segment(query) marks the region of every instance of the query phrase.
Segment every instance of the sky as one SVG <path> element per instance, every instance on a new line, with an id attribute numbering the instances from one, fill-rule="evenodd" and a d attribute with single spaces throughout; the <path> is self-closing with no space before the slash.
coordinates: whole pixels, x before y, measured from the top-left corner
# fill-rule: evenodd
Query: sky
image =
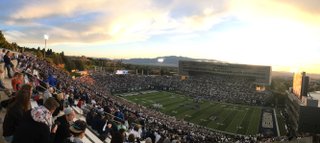
<path id="1" fill-rule="evenodd" d="M 69 55 L 123 59 L 136 58 L 152 58 L 164 56 L 180 56 L 205 59 L 214 59 L 234 63 L 264 65 L 271 65 L 274 71 L 289 71 L 295 69 L 309 73 L 320 73 L 320 0 L 191 0 L 73 0 L 16 0 L 12 1 L 0 0 L 0 28 L 9 42 L 17 42 L 20 46 L 44 48 L 44 34 L 48 34 L 47 47 L 56 52 L 64 51 L 65 55 Z"/>

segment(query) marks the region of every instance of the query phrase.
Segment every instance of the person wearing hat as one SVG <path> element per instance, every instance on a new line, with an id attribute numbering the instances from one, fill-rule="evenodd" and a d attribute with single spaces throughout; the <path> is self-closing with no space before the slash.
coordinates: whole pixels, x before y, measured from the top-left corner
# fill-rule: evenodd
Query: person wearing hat
<path id="1" fill-rule="evenodd" d="M 55 120 L 60 122 L 60 125 L 58 127 L 54 141 L 54 143 L 61 143 L 64 139 L 69 137 L 71 136 L 70 131 L 70 126 L 69 122 L 73 122 L 73 120 L 75 116 L 75 114 L 72 108 L 68 107 L 69 108 L 65 108 L 64 113 L 64 115 L 60 116 Z"/>
<path id="2" fill-rule="evenodd" d="M 83 143 L 81 139 L 85 136 L 86 127 L 86 122 L 81 120 L 76 120 L 74 124 L 69 127 L 69 129 L 71 133 L 74 136 L 69 137 L 65 139 L 64 139 L 62 143 L 66 143 L 70 142 L 75 143 Z"/>

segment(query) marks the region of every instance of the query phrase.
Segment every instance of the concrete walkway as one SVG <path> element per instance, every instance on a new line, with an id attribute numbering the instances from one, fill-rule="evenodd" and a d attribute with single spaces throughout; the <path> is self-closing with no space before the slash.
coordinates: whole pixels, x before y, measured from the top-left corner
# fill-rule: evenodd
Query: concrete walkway
<path id="1" fill-rule="evenodd" d="M 0 124 L 0 143 L 7 143 L 2 135 L 3 135 L 3 127 L 2 129 L 3 124 Z M 5 85 L 6 84 L 5 86 L 10 89 L 13 89 L 11 83 L 11 79 L 7 78 L 5 78 L 4 81 Z M 3 92 L 5 91 L 0 91 L 0 102 L 4 100 L 6 100 L 10 98 Z M 0 112 L 0 116 L 3 120 L 4 119 L 6 112 L 6 110 L 2 109 Z"/>

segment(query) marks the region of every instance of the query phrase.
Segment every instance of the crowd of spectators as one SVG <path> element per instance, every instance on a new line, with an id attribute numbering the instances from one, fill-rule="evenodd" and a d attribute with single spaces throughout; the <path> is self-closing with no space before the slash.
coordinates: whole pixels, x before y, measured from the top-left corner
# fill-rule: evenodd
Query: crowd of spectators
<path id="1" fill-rule="evenodd" d="M 211 100 L 219 102 L 230 103 L 238 103 L 245 104 L 253 100 L 263 100 L 272 93 L 268 90 L 262 91 L 258 91 L 251 87 L 253 81 L 251 77 L 241 77 L 226 75 L 211 74 L 201 73 L 194 73 L 189 79 L 185 80 L 164 76 L 142 76 L 132 75 L 122 76 L 110 74 L 93 74 L 89 76 L 85 76 L 78 79 L 81 83 L 84 83 L 94 85 L 99 85 L 99 90 L 108 94 L 110 93 L 110 89 L 119 88 L 124 88 L 144 86 L 150 85 L 171 87 L 185 95 L 195 97 L 202 99 Z"/>
<path id="2" fill-rule="evenodd" d="M 110 88 L 116 88 L 131 87 L 147 85 L 171 86 L 186 93 L 190 93 L 199 94 L 196 96 L 206 97 L 211 96 L 212 100 L 216 100 L 222 102 L 236 102 L 237 100 L 260 99 L 260 96 L 266 97 L 267 93 L 256 92 L 249 88 L 251 83 L 250 79 L 242 78 L 229 78 L 225 76 L 203 74 L 191 76 L 188 80 L 179 80 L 174 78 L 151 76 L 144 76 L 140 77 L 135 75 L 127 76 L 109 75 L 93 74 L 89 76 L 84 76 L 74 79 L 58 68 L 40 58 L 27 57 L 22 57 L 18 67 L 31 74 L 31 77 L 27 75 L 32 84 L 24 84 L 31 87 L 27 90 L 22 86 L 13 97 L 10 101 L 7 108 L 7 112 L 4 124 L 4 132 L 3 136 L 10 142 L 80 142 L 88 125 L 99 133 L 99 139 L 104 140 L 107 136 L 112 136 L 111 142 L 115 143 L 122 142 L 139 142 L 142 140 L 152 143 L 170 142 L 174 143 L 185 142 L 237 142 L 278 141 L 287 140 L 287 137 L 263 137 L 262 135 L 250 136 L 235 136 L 213 131 L 203 127 L 191 124 L 143 107 L 137 104 L 133 104 L 111 95 Z M 30 98 L 34 91 L 44 93 L 43 97 L 38 100 L 39 107 L 30 110 L 30 100 L 23 100 L 19 98 L 22 93 L 24 98 Z M 86 124 L 80 121 L 70 124 L 74 118 L 74 112 L 69 106 L 77 106 L 85 111 L 86 117 Z M 35 70 L 39 72 L 39 77 L 34 79 L 33 76 Z M 30 88 L 36 84 L 34 81 L 40 79 L 36 89 Z M 57 117 L 58 111 L 64 111 L 64 116 Z M 79 100 L 78 105 L 74 104 L 74 100 Z M 57 119 L 54 123 L 52 116 Z M 230 101 L 222 99 L 230 99 Z M 46 82 L 49 84 L 42 84 Z M 21 103 L 24 101 L 28 103 Z"/>

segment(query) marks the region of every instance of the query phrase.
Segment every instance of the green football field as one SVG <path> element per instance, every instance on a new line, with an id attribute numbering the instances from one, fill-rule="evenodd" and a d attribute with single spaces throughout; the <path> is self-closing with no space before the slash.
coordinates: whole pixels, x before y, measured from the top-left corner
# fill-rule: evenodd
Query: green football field
<path id="1" fill-rule="evenodd" d="M 232 133 L 247 135 L 254 135 L 258 133 L 260 117 L 261 108 L 259 107 L 246 106 L 233 104 L 229 104 L 209 101 L 202 101 L 198 103 L 193 102 L 193 99 L 178 94 L 162 91 L 164 92 L 160 92 L 148 94 L 125 97 L 122 98 L 142 105 L 147 107 L 151 107 L 154 103 L 161 104 L 164 108 L 157 110 L 168 115 L 174 116 L 178 119 L 184 118 L 184 120 L 192 123 L 208 127 L 213 129 L 222 131 Z M 198 107 L 191 110 L 190 107 Z"/>

